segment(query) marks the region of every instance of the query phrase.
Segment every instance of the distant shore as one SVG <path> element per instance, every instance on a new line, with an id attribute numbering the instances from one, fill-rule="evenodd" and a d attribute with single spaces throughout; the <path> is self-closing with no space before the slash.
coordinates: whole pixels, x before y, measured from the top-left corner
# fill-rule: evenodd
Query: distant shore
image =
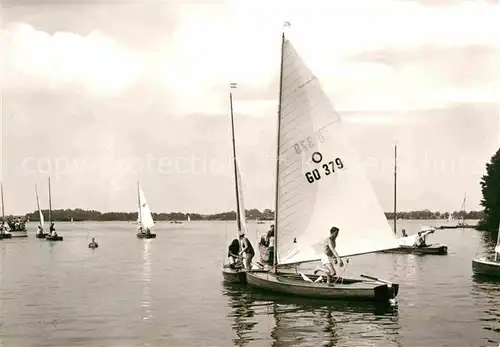
<path id="1" fill-rule="evenodd" d="M 52 210 L 51 217 L 51 221 L 136 221 L 138 212 L 107 212 L 103 213 L 95 210 L 71 209 Z M 482 219 L 484 215 L 483 211 L 470 211 L 438 212 L 434 212 L 427 210 L 419 210 L 421 211 L 397 212 L 397 218 L 404 220 L 447 220 L 451 214 L 453 219 L 457 221 L 463 218 L 467 220 L 478 220 Z M 205 214 L 180 212 L 160 213 L 153 213 L 154 220 L 159 221 L 188 221 L 188 215 L 191 221 L 215 221 L 236 220 L 236 211 L 229 211 L 215 214 Z M 270 221 L 274 220 L 274 212 L 268 208 L 261 211 L 257 209 L 246 210 L 246 220 Z M 24 219 L 28 219 L 33 222 L 39 221 L 39 215 L 38 210 L 21 216 L 6 216 L 6 218 L 15 218 L 20 217 Z M 395 214 L 387 212 L 385 214 L 388 219 L 392 220 Z M 49 210 L 43 210 L 44 219 L 48 219 Z"/>

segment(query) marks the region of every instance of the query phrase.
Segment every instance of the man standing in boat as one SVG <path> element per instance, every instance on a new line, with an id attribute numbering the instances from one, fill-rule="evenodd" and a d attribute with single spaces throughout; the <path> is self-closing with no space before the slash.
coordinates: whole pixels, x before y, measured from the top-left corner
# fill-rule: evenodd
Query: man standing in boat
<path id="1" fill-rule="evenodd" d="M 255 254 L 253 247 L 250 241 L 245 235 L 246 234 L 241 234 L 239 237 L 241 245 L 241 249 L 240 254 L 244 256 L 244 263 L 245 269 L 250 270 L 251 268 L 251 263 L 253 258 Z"/>
<path id="2" fill-rule="evenodd" d="M 336 251 L 336 238 L 338 237 L 339 231 L 338 227 L 333 226 L 330 230 L 330 236 L 324 240 L 324 252 L 321 256 L 321 262 L 327 270 L 327 272 L 320 268 L 314 269 L 314 274 L 320 271 L 327 273 L 327 284 L 330 285 L 332 278 L 336 276 L 336 271 L 333 265 L 338 263 L 341 267 L 345 265 L 342 260 Z"/>

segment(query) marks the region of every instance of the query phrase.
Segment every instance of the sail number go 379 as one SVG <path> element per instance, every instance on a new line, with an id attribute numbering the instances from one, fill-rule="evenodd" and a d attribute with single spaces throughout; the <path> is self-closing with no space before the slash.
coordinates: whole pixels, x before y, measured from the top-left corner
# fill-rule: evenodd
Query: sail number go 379
<path id="1" fill-rule="evenodd" d="M 339 157 L 334 158 L 327 163 L 322 164 L 321 168 L 325 176 L 335 173 L 336 169 L 343 169 L 344 165 L 343 161 Z M 296 154 L 299 154 L 315 147 L 316 147 L 316 144 L 311 137 L 307 137 L 306 139 L 294 144 L 294 147 Z M 309 184 L 321 179 L 322 175 L 319 169 L 314 169 L 304 174 Z M 315 164 L 319 164 L 323 162 L 323 156 L 320 152 L 316 151 L 312 155 L 312 160 Z M 324 141 L 322 134 L 318 131 L 316 135 L 320 143 Z"/>

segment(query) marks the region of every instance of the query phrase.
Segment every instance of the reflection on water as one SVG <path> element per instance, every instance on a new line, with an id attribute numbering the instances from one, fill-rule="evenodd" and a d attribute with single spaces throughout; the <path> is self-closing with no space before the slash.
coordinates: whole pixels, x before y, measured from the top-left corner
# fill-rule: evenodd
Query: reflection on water
<path id="1" fill-rule="evenodd" d="M 482 323 L 482 329 L 496 334 L 500 333 L 500 279 L 498 278 L 475 275 L 473 277 L 474 283 L 472 287 L 471 293 L 474 299 L 476 305 L 480 308 L 478 320 Z M 497 345 L 500 341 L 488 339 L 486 343 Z"/>
<path id="2" fill-rule="evenodd" d="M 399 346 L 399 335 L 398 312 L 397 308 L 384 303 L 360 303 L 337 301 L 314 300 L 302 298 L 286 297 L 260 292 L 250 291 L 244 287 L 226 284 L 222 292 L 228 299 L 228 305 L 231 309 L 229 316 L 234 321 L 233 329 L 238 337 L 232 340 L 236 346 L 244 346 L 256 340 L 253 329 L 263 315 L 270 318 L 268 328 L 273 347 L 290 346 L 371 346 L 375 345 L 386 346 Z"/>
<path id="3" fill-rule="evenodd" d="M 151 271 L 151 259 L 150 255 L 151 239 L 144 240 L 143 257 L 143 262 L 142 279 L 143 285 L 142 298 L 141 305 L 144 310 L 142 319 L 147 320 L 152 317 L 151 310 L 151 297 L 150 293 Z"/>

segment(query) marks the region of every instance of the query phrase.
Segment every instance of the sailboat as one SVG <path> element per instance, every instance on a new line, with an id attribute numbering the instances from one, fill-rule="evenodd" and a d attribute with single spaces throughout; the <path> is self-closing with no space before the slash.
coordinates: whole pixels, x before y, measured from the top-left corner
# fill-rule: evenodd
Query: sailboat
<path id="1" fill-rule="evenodd" d="M 417 247 L 419 240 L 419 238 L 425 239 L 427 235 L 434 233 L 435 228 L 427 227 L 422 227 L 420 231 L 416 234 L 406 236 L 403 232 L 403 237 L 399 238 L 398 241 L 399 247 L 394 249 L 382 251 L 385 253 L 393 253 L 416 254 L 422 254 L 445 255 L 447 254 L 447 245 L 434 244 Z M 394 148 L 394 209 L 393 213 L 394 217 L 394 234 L 397 235 L 397 228 L 396 224 L 397 220 L 396 215 L 397 217 L 397 145 Z"/>
<path id="2" fill-rule="evenodd" d="M 237 162 L 235 140 L 232 93 L 229 94 L 232 141 L 235 186 L 236 202 L 237 232 L 235 241 L 240 235 L 244 234 L 251 244 L 255 252 L 256 248 L 256 244 L 254 239 L 249 235 L 246 221 L 245 210 L 243 202 L 241 176 Z M 246 283 L 246 271 L 241 263 L 232 264 L 228 263 L 223 263 L 222 273 L 224 281 L 231 283 Z M 236 83 L 231 83 L 229 88 L 236 88 Z"/>
<path id="3" fill-rule="evenodd" d="M 4 231 L 3 239 L 4 238 L 24 237 L 28 237 L 28 235 L 27 230 L 25 225 L 26 221 L 22 221 L 19 217 L 10 225 L 8 225 L 9 231 Z M 4 210 L 4 208 L 3 185 L 2 183 L 1 187 L 2 207 L 2 221 L 6 222 L 5 221 Z M 6 224 L 11 224 L 9 223 L 5 223 Z"/>
<path id="4" fill-rule="evenodd" d="M 187 222 L 190 222 L 191 220 L 191 219 L 189 215 L 187 215 Z"/>
<path id="5" fill-rule="evenodd" d="M 355 279 L 333 277 L 333 283 L 323 283 L 322 276 L 280 271 L 281 268 L 320 260 L 324 253 L 324 243 L 334 226 L 339 230 L 336 242 L 336 251 L 340 257 L 344 257 L 377 252 L 398 247 L 397 240 L 367 178 L 361 161 L 356 159 L 355 153 L 348 141 L 339 116 L 334 110 L 316 78 L 302 60 L 283 31 L 282 37 L 278 118 L 275 212 L 274 266 L 268 270 L 247 270 L 247 281 L 250 287 L 290 295 L 328 299 L 376 300 L 391 301 L 398 295 L 399 285 L 379 278 L 363 275 Z"/>
<path id="6" fill-rule="evenodd" d="M 143 191 L 141 187 L 139 182 L 137 183 L 138 193 L 138 228 L 137 237 L 143 239 L 147 239 L 156 238 L 156 233 L 151 233 L 150 229 L 155 226 L 154 220 L 153 220 L 151 211 L 147 202 Z"/>
<path id="7" fill-rule="evenodd" d="M 494 249 L 494 255 L 487 257 L 477 257 L 472 260 L 472 268 L 474 273 L 478 275 L 500 277 L 500 224 L 498 233 L 496 245 Z"/>
<path id="8" fill-rule="evenodd" d="M 38 230 L 36 234 L 36 238 L 41 238 L 39 239 L 45 238 L 49 234 L 44 232 L 43 228 L 44 226 L 44 217 L 42 211 L 40 207 L 39 194 L 38 196 L 37 184 L 35 184 L 35 190 L 37 203 L 37 207 L 40 221 L 39 222 L 39 226 Z"/>
<path id="9" fill-rule="evenodd" d="M 9 230 L 9 228 L 5 220 L 4 202 L 3 187 L 3 183 L 0 183 L 1 200 L 2 210 L 2 223 L 0 226 L 0 240 L 3 239 L 9 239 L 13 236 L 12 235 L 8 230 Z"/>
<path id="10" fill-rule="evenodd" d="M 470 228 L 474 228 L 475 226 L 468 225 L 463 215 L 459 218 L 458 224 L 454 225 L 443 225 L 439 226 L 439 229 L 451 229 Z M 458 213 L 458 217 L 462 214 L 466 214 L 465 206 L 466 204 L 467 195 L 465 192 L 461 207 Z M 455 219 L 451 213 L 447 221 L 448 223 Z"/>
<path id="11" fill-rule="evenodd" d="M 55 230 L 53 230 L 53 223 L 51 217 L 52 219 L 51 189 L 51 185 L 50 176 L 48 179 L 49 203 L 49 231 L 49 235 L 48 235 L 44 238 L 49 241 L 63 241 L 63 237 L 57 234 Z"/>

